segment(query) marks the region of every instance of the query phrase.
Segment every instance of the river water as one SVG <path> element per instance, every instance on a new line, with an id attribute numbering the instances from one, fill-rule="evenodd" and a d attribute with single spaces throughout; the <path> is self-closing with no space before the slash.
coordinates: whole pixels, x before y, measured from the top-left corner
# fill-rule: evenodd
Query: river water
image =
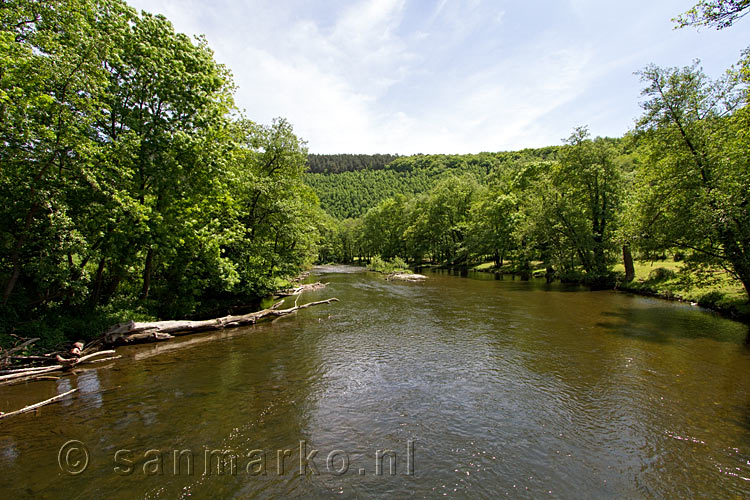
<path id="1" fill-rule="evenodd" d="M 463 277 L 436 271 L 423 283 L 389 282 L 378 275 L 349 268 L 322 268 L 311 278 L 331 282 L 327 288 L 302 295 L 301 302 L 337 296 L 342 302 L 306 309 L 295 315 L 248 328 L 195 335 L 160 344 L 120 348 L 123 359 L 61 379 L 0 388 L 0 409 L 10 411 L 76 387 L 80 390 L 66 401 L 0 422 L 0 497 L 5 498 L 393 498 L 672 498 L 741 498 L 750 496 L 750 348 L 745 343 L 748 327 L 687 305 L 607 291 L 595 292 L 480 274 Z M 227 453 L 220 468 L 220 452 Z"/>

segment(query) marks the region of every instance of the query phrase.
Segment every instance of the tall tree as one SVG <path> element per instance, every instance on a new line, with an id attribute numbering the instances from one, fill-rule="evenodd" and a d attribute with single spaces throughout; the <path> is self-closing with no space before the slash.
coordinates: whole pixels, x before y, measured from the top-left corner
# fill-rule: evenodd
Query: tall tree
<path id="1" fill-rule="evenodd" d="M 640 187 L 629 215 L 631 233 L 642 249 L 657 249 L 680 248 L 689 252 L 694 263 L 721 266 L 742 282 L 746 290 L 750 291 L 750 162 L 747 155 L 750 145 L 746 96 L 738 85 L 737 75 L 731 73 L 719 80 L 711 81 L 696 64 L 683 68 L 661 68 L 651 65 L 640 73 L 646 86 L 643 93 L 647 100 L 643 104 L 645 112 L 638 125 L 641 140 L 648 157 L 639 170 Z"/>
<path id="2" fill-rule="evenodd" d="M 40 301 L 68 291 L 81 274 L 81 262 L 74 262 L 73 255 L 85 253 L 87 243 L 74 226 L 71 192 L 95 185 L 100 173 L 96 166 L 99 145 L 92 126 L 105 112 L 101 97 L 107 82 L 102 62 L 112 53 L 113 44 L 103 26 L 122 27 L 130 11 L 121 1 L 99 2 L 90 0 L 48 1 L 19 0 L 3 3 L 0 18 L 0 155 L 4 164 L 0 173 L 0 217 L 2 221 L 0 228 L 0 274 L 5 278 L 2 289 L 2 302 L 6 304 L 20 281 L 24 281 Z"/>
<path id="3" fill-rule="evenodd" d="M 529 189 L 525 209 L 525 223 L 521 227 L 523 238 L 533 243 L 540 250 L 545 261 L 568 270 L 573 270 L 576 261 L 591 279 L 599 280 L 608 274 L 615 242 L 616 214 L 621 201 L 623 183 L 621 172 L 615 161 L 618 151 L 610 140 L 599 138 L 591 140 L 585 127 L 575 129 L 560 152 L 560 160 L 538 171 L 538 179 Z"/>

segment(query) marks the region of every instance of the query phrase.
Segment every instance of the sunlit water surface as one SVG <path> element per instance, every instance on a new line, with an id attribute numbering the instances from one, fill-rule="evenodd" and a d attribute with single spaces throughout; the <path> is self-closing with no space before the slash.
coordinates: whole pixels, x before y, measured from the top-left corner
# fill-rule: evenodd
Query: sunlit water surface
<path id="1" fill-rule="evenodd" d="M 58 380 L 0 388 L 0 409 L 8 411 L 77 387 L 77 395 L 37 412 L 0 421 L 0 498 L 327 498 L 331 497 L 584 498 L 741 498 L 750 496 L 750 348 L 746 345 L 747 327 L 692 306 L 612 292 L 594 292 L 480 274 L 463 277 L 435 271 L 425 283 L 389 282 L 378 275 L 345 268 L 319 269 L 312 278 L 330 282 L 328 288 L 301 296 L 303 302 L 335 296 L 342 302 L 306 309 L 293 316 L 248 328 L 195 335 L 156 345 L 122 348 L 123 359 Z M 217 471 L 215 457 L 207 476 L 205 450 L 232 450 L 236 470 Z M 57 450 L 71 439 L 85 444 L 90 462 L 79 476 L 62 471 L 58 459 L 73 470 L 84 462 L 79 450 Z M 300 475 L 300 440 L 306 452 L 319 451 Z M 387 452 L 378 475 L 377 452 Z M 174 451 L 184 452 L 176 471 Z M 185 455 L 193 454 L 192 475 Z"/>

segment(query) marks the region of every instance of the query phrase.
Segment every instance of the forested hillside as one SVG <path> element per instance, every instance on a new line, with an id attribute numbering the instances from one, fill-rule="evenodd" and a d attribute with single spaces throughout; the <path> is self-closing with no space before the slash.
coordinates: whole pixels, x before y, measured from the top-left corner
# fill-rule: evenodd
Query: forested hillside
<path id="1" fill-rule="evenodd" d="M 330 154 L 326 155 L 316 154 L 308 154 L 307 163 L 309 172 L 316 173 L 338 173 L 363 170 L 363 169 L 378 170 L 382 169 L 389 163 L 398 157 L 398 155 L 382 154 L 366 155 L 368 154 Z"/>
<path id="2" fill-rule="evenodd" d="M 305 177 L 305 182 L 313 188 L 319 197 L 321 206 L 326 212 L 338 219 L 358 217 L 384 199 L 398 195 L 415 195 L 429 190 L 436 182 L 447 176 L 469 174 L 480 182 L 485 182 L 489 175 L 503 168 L 529 161 L 554 159 L 560 147 L 547 147 L 513 152 L 485 153 L 461 155 L 420 155 L 393 157 L 389 163 L 380 165 L 375 160 L 389 155 L 375 155 L 371 157 L 364 155 L 308 155 L 315 159 L 316 165 L 328 165 L 331 170 L 326 173 L 314 172 L 311 168 Z M 381 166 L 348 170 L 341 168 L 338 173 L 333 173 L 342 159 L 350 156 L 363 159 L 359 165 L 377 165 Z"/>

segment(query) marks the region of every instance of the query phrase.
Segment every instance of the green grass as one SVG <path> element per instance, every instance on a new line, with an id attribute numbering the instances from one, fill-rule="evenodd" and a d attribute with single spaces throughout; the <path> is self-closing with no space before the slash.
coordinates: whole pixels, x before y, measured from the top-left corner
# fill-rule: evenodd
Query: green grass
<path id="1" fill-rule="evenodd" d="M 642 280 L 648 280 L 650 274 L 654 269 L 661 268 L 668 269 L 678 274 L 683 264 L 681 262 L 677 262 L 671 259 L 667 259 L 665 260 L 652 262 L 640 261 L 634 262 L 635 272 L 635 281 Z M 625 272 L 624 265 L 620 263 L 613 267 L 613 271 L 624 274 Z"/>
<path id="2" fill-rule="evenodd" d="M 715 270 L 705 279 L 699 279 L 683 270 L 684 264 L 670 259 L 660 261 L 650 262 L 635 262 L 635 279 L 629 283 L 622 283 L 618 288 L 622 290 L 674 300 L 679 300 L 692 303 L 715 310 L 730 317 L 746 321 L 750 320 L 750 305 L 745 291 L 741 283 L 722 270 Z M 624 268 L 621 264 L 615 266 L 614 270 L 624 274 Z"/>
<path id="3" fill-rule="evenodd" d="M 510 260 L 505 260 L 500 268 L 496 267 L 493 261 L 487 261 L 471 266 L 471 270 L 485 272 L 497 272 L 505 274 L 512 274 L 517 267 L 516 263 Z M 545 269 L 543 261 L 530 261 L 530 270 L 533 272 L 543 270 Z"/>

